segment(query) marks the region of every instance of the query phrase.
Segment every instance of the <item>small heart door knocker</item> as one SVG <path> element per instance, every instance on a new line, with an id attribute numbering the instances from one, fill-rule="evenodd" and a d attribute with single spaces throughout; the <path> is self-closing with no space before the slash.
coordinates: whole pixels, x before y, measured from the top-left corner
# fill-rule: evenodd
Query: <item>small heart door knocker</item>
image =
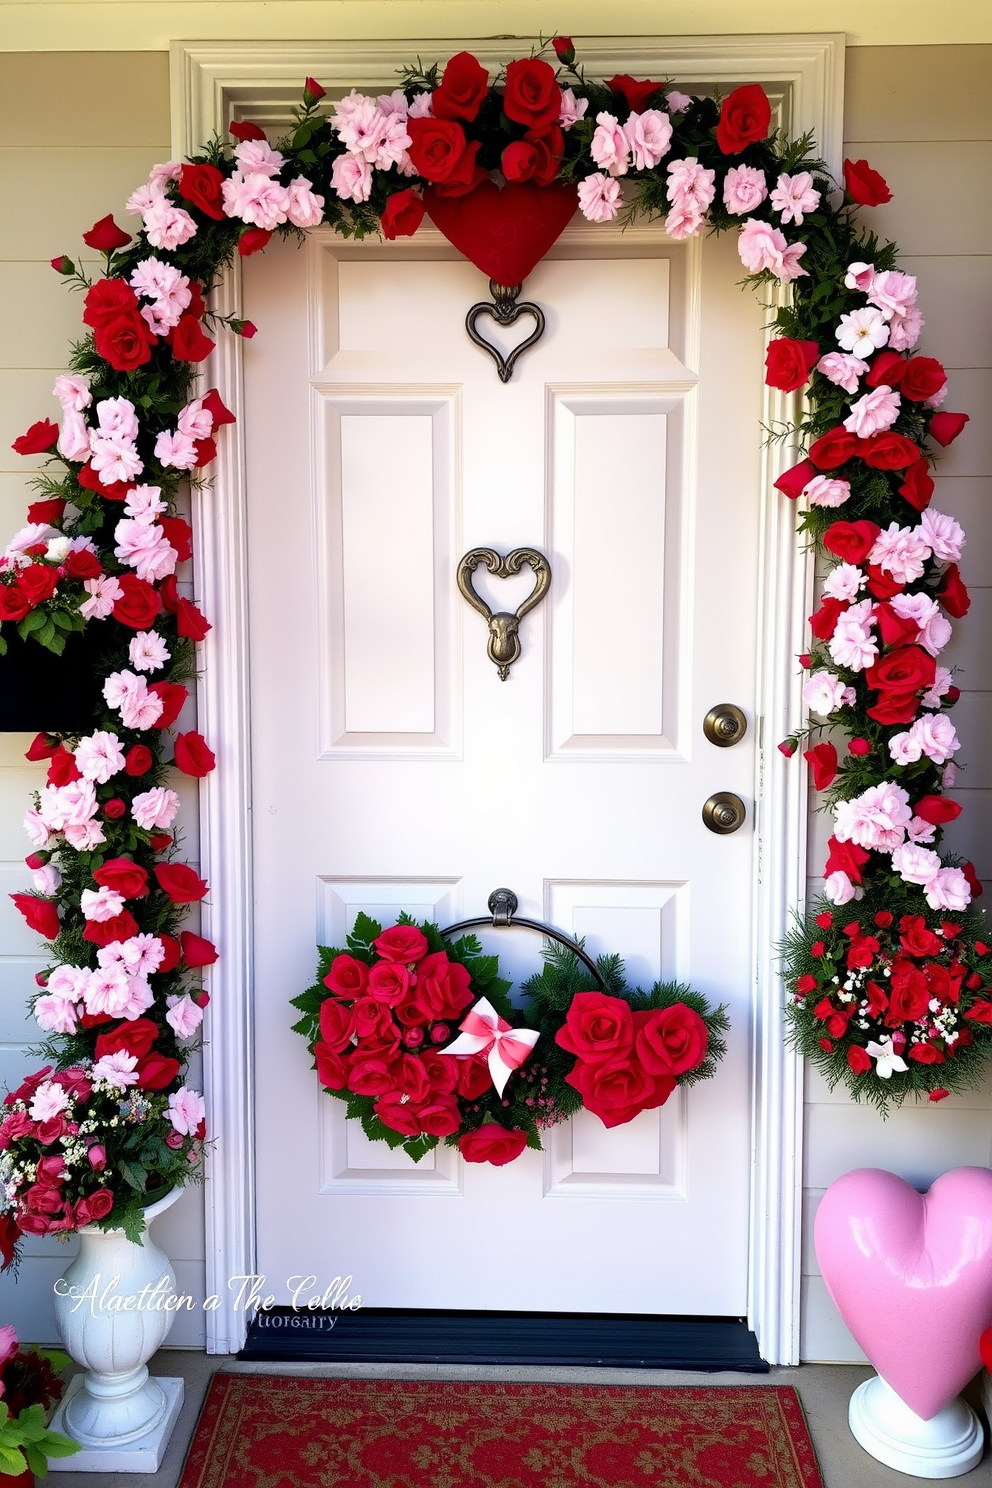
<path id="1" fill-rule="evenodd" d="M 503 286 L 490 279 L 490 292 L 493 296 L 493 303 L 482 301 L 475 304 L 468 311 L 465 324 L 469 337 L 495 360 L 500 380 L 505 384 L 510 380 L 515 363 L 521 355 L 541 338 L 545 329 L 545 317 L 540 307 L 532 302 L 516 302 L 523 285 Z M 524 313 L 530 313 L 535 319 L 535 330 L 504 357 L 500 349 L 485 339 L 477 328 L 476 323 L 480 315 L 487 314 L 500 326 L 512 325 Z"/>
<path id="2" fill-rule="evenodd" d="M 528 548 L 517 548 L 502 558 L 494 549 L 478 548 L 466 554 L 460 561 L 457 572 L 457 582 L 459 590 L 468 603 L 487 620 L 489 631 L 487 654 L 496 666 L 501 680 L 506 680 L 510 667 L 520 656 L 519 624 L 523 617 L 543 600 L 551 584 L 551 569 L 547 559 L 538 551 Z M 484 564 L 489 572 L 500 579 L 518 574 L 525 563 L 530 565 L 535 575 L 535 587 L 514 613 L 502 612 L 494 614 L 473 588 L 472 575 L 480 564 Z"/>

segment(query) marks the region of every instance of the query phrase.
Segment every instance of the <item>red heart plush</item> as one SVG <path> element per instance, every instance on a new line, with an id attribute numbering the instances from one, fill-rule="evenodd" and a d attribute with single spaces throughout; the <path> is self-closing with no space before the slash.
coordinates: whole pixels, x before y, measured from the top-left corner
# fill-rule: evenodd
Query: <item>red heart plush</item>
<path id="1" fill-rule="evenodd" d="M 462 197 L 442 197 L 429 187 L 424 194 L 427 215 L 448 241 L 493 281 L 503 286 L 519 285 L 554 244 L 573 216 L 577 203 L 576 187 L 562 184 L 539 187 L 529 182 L 507 184 L 501 191 L 490 181 L 485 181 Z"/>

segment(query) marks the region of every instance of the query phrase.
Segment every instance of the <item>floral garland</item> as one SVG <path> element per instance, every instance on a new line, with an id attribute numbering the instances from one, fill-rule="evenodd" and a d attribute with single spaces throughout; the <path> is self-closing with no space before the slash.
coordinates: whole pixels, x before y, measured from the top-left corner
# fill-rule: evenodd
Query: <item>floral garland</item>
<path id="1" fill-rule="evenodd" d="M 589 975 L 572 952 L 549 946 L 542 972 L 524 983 L 525 1010 L 514 1009 L 507 996 L 511 984 L 499 976 L 497 957 L 483 955 L 474 935 L 449 944 L 433 923 L 417 924 L 406 914 L 387 930 L 360 914 L 344 949 L 321 948 L 316 983 L 292 1002 L 304 1015 L 293 1028 L 307 1039 L 322 1086 L 347 1104 L 347 1117 L 360 1120 L 367 1135 L 419 1159 L 443 1139 L 468 1161 L 505 1165 L 529 1147 L 541 1150 L 541 1133 L 586 1107 L 611 1128 L 665 1103 L 676 1088 L 711 1076 L 725 1051 L 726 1014 L 684 986 L 658 983 L 646 994 L 627 985 L 619 957 L 602 957 L 597 965 L 606 991 L 588 991 Z"/>
<path id="2" fill-rule="evenodd" d="M 47 783 L 27 818 L 35 892 L 14 900 L 53 951 L 33 1008 L 59 1070 L 82 1069 L 96 1091 L 128 1102 L 130 1089 L 181 1097 L 180 1137 L 201 1132 L 182 1073 L 207 1000 L 196 977 L 217 951 L 179 926 L 187 906 L 204 899 L 208 885 L 175 855 L 169 766 L 201 778 L 216 764 L 208 743 L 194 729 L 173 734 L 209 621 L 177 587 L 176 567 L 191 556 L 191 530 L 176 508 L 184 483 L 202 481 L 231 412 L 196 380 L 220 328 L 249 338 L 256 327 L 208 307 L 228 263 L 263 249 L 269 239 L 326 223 L 345 235 L 409 236 L 427 213 L 448 232 L 458 203 L 506 192 L 557 205 L 553 235 L 563 229 L 572 198 L 589 221 L 661 217 L 671 238 L 735 229 L 747 285 L 789 285 L 791 302 L 775 311 L 766 382 L 787 393 L 806 388 L 806 410 L 795 433 L 809 453 L 775 484 L 805 503 L 799 526 L 834 559 L 807 656 L 806 702 L 823 728 L 850 737 L 843 760 L 830 739 L 804 751 L 835 819 L 821 916 L 864 894 L 852 935 L 878 939 L 860 923 L 866 913 L 918 916 L 953 948 L 950 1005 L 935 990 L 925 1010 L 895 1026 L 896 1009 L 839 982 L 840 947 L 812 958 L 816 937 L 787 945 L 784 965 L 797 1044 L 855 1093 L 885 1100 L 970 1082 L 991 1043 L 980 994 L 988 974 L 968 906 L 978 888 L 972 868 L 937 855 L 942 827 L 962 809 L 942 793 L 953 783 L 957 738 L 947 713 L 959 694 L 936 658 L 969 601 L 956 566 L 964 536 L 954 520 L 930 509 L 932 446 L 956 439 L 967 417 L 939 409 L 947 384 L 939 362 L 913 353 L 922 328 L 914 278 L 895 269 L 895 250 L 861 229 L 854 209 L 890 200 L 885 181 L 864 161 L 846 161 L 839 191 L 807 136 L 793 143 L 770 135 L 771 105 L 759 85 L 741 86 L 721 101 L 681 93 L 662 80 L 586 79 L 568 37 L 553 40 L 556 65 L 539 55 L 511 61 L 495 80 L 468 52 L 439 67 L 405 69 L 400 87 L 375 99 L 353 92 L 322 112 L 323 87 L 309 78 L 290 134 L 274 148 L 257 125 L 239 122 L 190 161 L 157 165 L 126 206 L 142 225 L 133 238 L 107 215 L 83 239 L 104 256 L 104 275 L 93 282 L 64 254 L 52 266 L 84 294 L 84 332 L 55 388 L 63 418 L 36 422 L 13 447 L 47 459 L 26 523 L 0 555 L 0 651 L 10 631 L 59 653 L 76 630 L 96 635 L 103 699 L 92 731 L 82 737 L 38 736 L 27 758 L 49 760 Z M 148 1166 L 117 1163 L 109 1225 L 158 1177 Z M 7 1228 L 32 1211 L 9 1185 L 0 1194 Z M 780 747 L 792 754 L 810 730 L 803 727 Z M 150 1046 L 134 1030 L 142 1020 L 155 1029 Z M 828 1031 L 850 1010 L 845 1038 Z M 876 954 L 898 956 L 890 935 Z"/>

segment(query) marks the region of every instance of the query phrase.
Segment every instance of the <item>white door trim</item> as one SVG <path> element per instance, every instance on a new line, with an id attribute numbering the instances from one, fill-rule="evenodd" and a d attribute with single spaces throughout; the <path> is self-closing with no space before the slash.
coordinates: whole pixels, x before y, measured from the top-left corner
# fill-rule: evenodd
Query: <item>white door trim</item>
<path id="1" fill-rule="evenodd" d="M 221 1304 L 207 1315 L 208 1353 L 235 1352 L 243 1342 L 245 1323 L 228 1280 L 255 1270 L 251 971 L 252 904 L 247 561 L 242 423 L 222 445 L 211 489 L 194 496 L 198 598 L 215 624 L 203 647 L 198 697 L 201 725 L 218 753 L 219 769 L 200 784 L 201 867 L 214 888 L 204 927 L 224 952 L 211 977 L 211 1035 L 203 1054 L 209 1127 L 219 1138 L 208 1160 L 207 1289 Z M 756 876 L 749 1321 L 770 1364 L 799 1362 L 803 1083 L 801 1061 L 785 1049 L 781 988 L 773 949 L 787 928 L 791 908 L 803 904 L 806 881 L 806 772 L 788 767 L 776 747 L 801 715 L 801 677 L 795 660 L 804 646 L 812 566 L 796 540 L 795 509 L 772 490 L 772 479 L 792 458 L 788 449 L 766 451 L 761 537 L 755 836 Z M 284 124 L 308 73 L 330 87 L 384 90 L 394 85 L 396 68 L 419 50 L 414 42 L 172 42 L 172 157 L 190 155 L 235 117 L 277 127 Z M 617 70 L 671 79 L 679 85 L 730 87 L 753 80 L 766 86 L 792 136 L 811 130 L 830 169 L 838 177 L 842 153 L 844 37 L 841 33 L 732 38 L 591 38 L 579 43 L 584 63 L 591 75 L 608 76 Z M 224 401 L 242 417 L 241 340 L 223 334 L 208 369 Z M 528 38 L 512 43 L 437 40 L 418 48 L 432 59 L 470 48 L 492 69 L 531 46 Z M 789 401 L 766 388 L 763 417 L 766 426 L 788 415 Z M 236 310 L 241 287 L 235 267 L 218 293 L 222 312 Z"/>

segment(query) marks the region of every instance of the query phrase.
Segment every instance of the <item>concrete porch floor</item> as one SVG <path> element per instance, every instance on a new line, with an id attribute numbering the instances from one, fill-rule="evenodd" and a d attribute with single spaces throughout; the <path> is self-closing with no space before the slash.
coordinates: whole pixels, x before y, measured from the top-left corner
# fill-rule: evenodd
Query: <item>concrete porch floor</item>
<path id="1" fill-rule="evenodd" d="M 132 1488 L 175 1488 L 209 1379 L 215 1371 L 339 1378 L 385 1378 L 453 1380 L 492 1380 L 656 1386 L 742 1384 L 758 1389 L 770 1384 L 793 1384 L 801 1397 L 827 1488 L 897 1488 L 932 1480 L 914 1479 L 881 1466 L 861 1450 L 847 1430 L 847 1406 L 855 1386 L 872 1373 L 867 1367 L 807 1364 L 796 1368 L 775 1368 L 765 1375 L 734 1373 L 704 1374 L 676 1371 L 622 1370 L 416 1365 L 396 1366 L 240 1363 L 233 1358 L 207 1356 L 191 1350 L 161 1350 L 150 1362 L 151 1374 L 184 1377 L 186 1389 L 185 1402 L 160 1472 L 155 1475 L 56 1472 L 47 1479 L 53 1488 Z M 976 1487 L 992 1483 L 992 1458 L 986 1430 L 986 1448 L 981 1464 L 959 1481 Z M 969 1400 L 982 1414 L 978 1391 L 969 1391 Z"/>

